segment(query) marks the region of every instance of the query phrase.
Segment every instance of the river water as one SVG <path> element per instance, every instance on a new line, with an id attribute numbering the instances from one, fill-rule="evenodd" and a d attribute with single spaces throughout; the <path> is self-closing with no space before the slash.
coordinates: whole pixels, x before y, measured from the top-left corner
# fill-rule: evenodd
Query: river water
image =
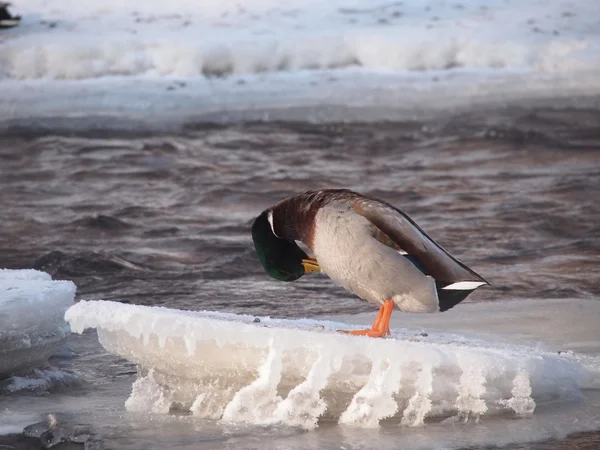
<path id="1" fill-rule="evenodd" d="M 188 124 L 177 132 L 149 133 L 102 130 L 53 133 L 25 128 L 5 130 L 0 148 L 0 204 L 3 219 L 0 234 L 0 266 L 10 268 L 37 268 L 51 273 L 54 279 L 72 279 L 78 286 L 78 300 L 99 299 L 181 309 L 218 311 L 278 317 L 318 317 L 374 312 L 373 306 L 359 300 L 323 276 L 307 277 L 296 283 L 277 283 L 267 278 L 254 253 L 249 231 L 253 218 L 266 207 L 288 195 L 313 188 L 344 187 L 382 198 L 404 210 L 433 238 L 492 283 L 492 287 L 476 291 L 465 303 L 571 299 L 600 301 L 600 113 L 595 109 L 510 108 L 441 116 L 429 120 L 364 123 L 269 122 L 226 124 Z M 70 348 L 51 362 L 73 376 L 49 383 L 40 389 L 20 389 L 0 396 L 0 410 L 17 424 L 33 423 L 52 411 L 65 421 L 89 424 L 108 448 L 168 448 L 358 448 L 389 447 L 398 428 L 384 428 L 358 437 L 327 422 L 313 433 L 240 426 L 230 429 L 219 423 L 178 417 L 128 414 L 123 408 L 136 376 L 135 365 L 106 352 L 98 343 L 94 332 L 71 337 Z M 522 436 L 494 441 L 477 438 L 481 424 L 474 424 L 455 441 L 443 440 L 445 446 L 479 448 L 489 445 L 507 445 L 506 449 L 598 448 L 598 433 L 578 435 L 565 440 L 542 440 L 524 445 Z M 546 331 L 559 341 L 571 324 L 562 329 Z M 599 331 L 589 341 L 598 343 Z"/>

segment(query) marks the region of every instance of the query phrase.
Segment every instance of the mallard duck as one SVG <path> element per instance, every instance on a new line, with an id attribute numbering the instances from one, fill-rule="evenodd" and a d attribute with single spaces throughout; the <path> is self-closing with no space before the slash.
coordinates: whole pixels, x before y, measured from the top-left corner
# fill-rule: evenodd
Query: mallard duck
<path id="1" fill-rule="evenodd" d="M 345 189 L 324 189 L 306 192 L 286 198 L 261 213 L 255 220 L 252 227 L 252 236 L 258 258 L 267 273 L 279 281 L 293 281 L 312 271 L 321 271 L 361 298 L 380 306 L 378 314 L 371 328 L 363 330 L 338 330 L 345 333 L 378 337 L 389 335 L 389 322 L 394 307 L 405 312 L 443 312 L 458 304 L 477 288 L 489 283 L 445 250 L 425 233 L 408 215 L 386 202 Z M 314 254 L 311 258 L 296 242 L 301 242 Z"/>

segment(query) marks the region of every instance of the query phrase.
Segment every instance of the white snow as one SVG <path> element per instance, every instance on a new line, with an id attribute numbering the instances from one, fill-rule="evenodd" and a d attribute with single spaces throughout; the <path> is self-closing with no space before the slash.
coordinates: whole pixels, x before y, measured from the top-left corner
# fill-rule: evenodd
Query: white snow
<path id="1" fill-rule="evenodd" d="M 59 348 L 64 344 L 70 332 L 64 318 L 65 311 L 73 305 L 76 288 L 72 281 L 62 281 L 52 280 L 49 274 L 34 270 L 0 270 L 0 377 L 16 372 L 30 369 L 44 363 Z"/>
<path id="2" fill-rule="evenodd" d="M 522 2 L 511 0 L 420 1 L 387 2 L 383 0 L 267 0 L 196 2 L 187 0 L 132 2 L 113 0 L 74 2 L 70 0 L 22 0 L 12 9 L 24 17 L 21 26 L 0 34 L 0 92 L 3 97 L 0 120 L 37 116 L 101 114 L 159 114 L 168 119 L 176 109 L 188 114 L 212 114 L 219 112 L 304 106 L 337 105 L 401 109 L 418 104 L 420 109 L 475 101 L 479 96 L 500 99 L 599 93 L 600 89 L 600 4 L 595 0 L 574 2 L 560 0 Z M 357 87 L 364 95 L 356 96 Z"/>
<path id="3" fill-rule="evenodd" d="M 414 330 L 394 328 L 390 340 L 335 334 L 334 329 L 348 328 L 348 324 L 313 320 L 280 320 L 262 317 L 257 324 L 254 317 L 212 312 L 194 312 L 100 301 L 82 301 L 68 309 L 65 317 L 74 332 L 82 333 L 86 328 L 96 328 L 100 342 L 107 350 L 140 365 L 142 370 L 125 405 L 129 411 L 149 411 L 166 414 L 173 409 L 184 409 L 199 417 L 257 424 L 278 424 L 314 428 L 320 420 L 332 420 L 356 427 L 377 427 L 382 419 L 391 418 L 408 427 L 422 426 L 428 418 L 443 418 L 447 420 L 476 421 L 508 414 L 514 417 L 530 417 L 555 405 L 567 406 L 584 399 L 584 390 L 600 388 L 600 359 L 596 356 L 561 353 L 535 345 L 518 345 L 454 333 L 436 332 L 424 337 Z M 463 315 L 472 304 L 462 308 Z"/>
<path id="4" fill-rule="evenodd" d="M 23 27 L 14 31 L 4 44 L 0 57 L 4 78 L 27 79 L 81 79 L 115 75 L 192 76 L 328 69 L 356 66 L 372 69 L 399 70 L 445 70 L 456 67 L 496 69 L 521 68 L 545 72 L 554 72 L 585 68 L 599 69 L 598 53 L 598 3 L 594 1 L 570 2 L 559 0 L 522 3 L 515 0 L 470 0 L 455 3 L 438 0 L 397 2 L 354 0 L 334 0 L 329 2 L 298 0 L 277 1 L 271 0 L 196 2 L 181 0 L 134 3 L 115 0 L 89 2 L 25 0 L 18 3 L 19 12 L 24 16 Z"/>

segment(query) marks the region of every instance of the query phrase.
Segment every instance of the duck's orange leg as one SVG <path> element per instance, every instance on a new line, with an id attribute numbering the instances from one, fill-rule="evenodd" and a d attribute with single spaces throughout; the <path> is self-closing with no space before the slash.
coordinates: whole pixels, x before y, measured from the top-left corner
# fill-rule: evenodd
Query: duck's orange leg
<path id="1" fill-rule="evenodd" d="M 381 322 L 383 318 L 384 310 L 385 309 L 384 305 L 381 305 L 379 309 L 379 311 L 374 322 L 372 326 L 372 329 L 378 329 L 379 325 Z"/>
<path id="2" fill-rule="evenodd" d="M 381 323 L 383 317 L 384 311 L 384 305 L 381 305 L 377 316 L 371 328 L 370 329 L 358 330 L 337 330 L 340 332 L 348 334 L 359 335 L 366 335 L 370 332 L 379 328 L 379 324 Z"/>
<path id="3" fill-rule="evenodd" d="M 394 304 L 393 300 L 388 299 L 384 301 L 384 304 L 380 307 L 379 312 L 371 328 L 362 330 L 338 330 L 339 332 L 354 335 L 365 335 L 371 337 L 382 337 L 390 334 L 389 324 Z"/>

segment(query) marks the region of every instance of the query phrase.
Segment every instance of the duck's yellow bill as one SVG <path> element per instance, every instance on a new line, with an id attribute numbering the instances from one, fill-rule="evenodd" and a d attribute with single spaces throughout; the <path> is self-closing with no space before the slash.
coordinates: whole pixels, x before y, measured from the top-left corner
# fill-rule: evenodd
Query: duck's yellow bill
<path id="1" fill-rule="evenodd" d="M 309 258 L 307 259 L 303 259 L 302 262 L 303 267 L 304 265 L 305 273 L 308 273 L 316 271 L 321 271 L 321 269 L 317 262 L 317 260 L 313 258 Z"/>

